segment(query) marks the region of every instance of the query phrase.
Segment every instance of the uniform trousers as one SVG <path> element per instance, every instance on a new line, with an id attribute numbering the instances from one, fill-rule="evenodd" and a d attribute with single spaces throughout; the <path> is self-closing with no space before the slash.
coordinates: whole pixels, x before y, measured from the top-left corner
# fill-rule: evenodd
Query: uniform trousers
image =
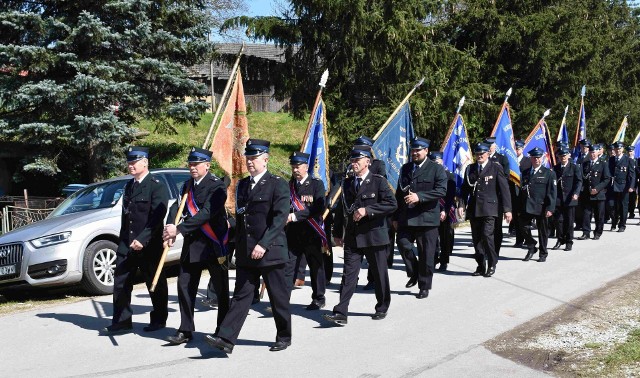
<path id="1" fill-rule="evenodd" d="M 438 226 L 408 226 L 402 227 L 398 230 L 398 246 L 406 267 L 408 275 L 411 271 L 410 277 L 418 277 L 418 285 L 420 290 L 430 290 L 432 287 L 433 274 L 435 266 L 435 262 L 436 246 L 438 238 Z M 413 246 L 415 240 L 418 254 L 417 258 Z"/>
<path id="2" fill-rule="evenodd" d="M 495 230 L 496 221 L 496 217 L 488 216 L 486 217 L 480 217 L 470 218 L 470 221 L 472 233 L 472 240 L 474 247 L 475 253 L 474 257 L 480 269 L 484 272 L 485 268 L 484 262 L 487 261 L 488 267 L 496 267 L 498 260 L 498 255 L 495 246 L 495 240 L 494 233 L 502 230 Z"/>
<path id="3" fill-rule="evenodd" d="M 628 208 L 628 218 L 634 218 L 635 216 L 635 210 L 637 199 L 637 190 L 633 190 L 635 191 L 629 193 Z"/>
<path id="4" fill-rule="evenodd" d="M 326 278 L 324 270 L 324 262 L 321 244 L 319 240 L 313 240 L 306 244 L 296 246 L 292 248 L 290 243 L 290 251 L 296 258 L 290 260 L 287 264 L 294 264 L 293 270 L 298 272 L 306 270 L 300 264 L 304 261 L 305 265 L 308 263 L 310 271 L 312 294 L 312 300 L 325 303 Z M 295 282 L 295 276 L 293 280 Z"/>
<path id="5" fill-rule="evenodd" d="M 494 228 L 494 244 L 496 255 L 497 256 L 499 256 L 503 238 L 502 223 L 503 218 L 504 214 L 502 211 L 498 211 L 498 216 L 494 219 L 495 223 Z"/>
<path id="6" fill-rule="evenodd" d="M 229 279 L 228 270 L 214 259 L 200 262 L 193 262 L 181 261 L 178 279 L 178 300 L 180 308 L 181 322 L 178 330 L 184 332 L 195 332 L 194 318 L 194 314 L 196 299 L 199 283 L 203 269 L 208 269 L 210 276 L 210 284 L 213 288 L 217 298 L 218 304 L 217 325 L 216 332 L 229 309 Z"/>
<path id="7" fill-rule="evenodd" d="M 611 208 L 613 209 L 612 216 L 612 227 L 626 228 L 626 223 L 628 215 L 629 192 L 612 192 L 612 201 Z"/>
<path id="8" fill-rule="evenodd" d="M 556 234 L 558 241 L 563 244 L 573 244 L 574 235 L 574 231 L 575 213 L 576 206 L 561 206 L 556 209 L 554 216 L 557 223 L 557 227 Z"/>
<path id="9" fill-rule="evenodd" d="M 587 235 L 589 235 L 591 231 L 591 217 L 593 213 L 595 221 L 595 230 L 594 235 L 598 236 L 602 235 L 604 226 L 604 216 L 605 200 L 587 200 L 585 204 L 583 211 L 583 221 L 582 226 L 583 232 Z"/>
<path id="10" fill-rule="evenodd" d="M 387 245 L 377 246 L 358 248 L 344 247 L 344 267 L 343 278 L 340 293 L 340 302 L 333 308 L 333 312 L 342 314 L 346 316 L 348 313 L 349 302 L 355 291 L 361 264 L 362 256 L 366 256 L 369 264 L 369 271 L 374 274 L 375 294 L 377 302 L 374 311 L 386 313 L 389 307 L 391 296 L 387 264 Z"/>
<path id="11" fill-rule="evenodd" d="M 451 254 L 453 250 L 454 240 L 454 230 L 450 221 L 448 219 L 443 222 L 441 222 L 438 228 L 439 234 L 439 238 L 440 252 L 436 259 L 440 264 L 448 264 L 450 259 Z"/>
<path id="12" fill-rule="evenodd" d="M 546 258 L 548 254 L 547 243 L 548 245 L 548 219 L 544 216 L 539 216 L 527 213 L 522 213 L 520 218 L 521 220 L 521 226 L 524 236 L 524 242 L 527 246 L 531 247 L 535 246 L 537 242 L 532 236 L 532 227 L 530 227 L 532 220 L 535 219 L 538 232 L 538 240 L 539 256 L 542 258 Z"/>
<path id="13" fill-rule="evenodd" d="M 114 281 L 113 300 L 114 306 L 112 324 L 125 323 L 131 323 L 132 314 L 131 303 L 131 295 L 136 274 L 138 269 L 142 272 L 147 288 L 150 290 L 160 258 L 160 254 L 134 251 L 130 251 L 127 255 L 118 254 L 116 258 L 116 266 L 114 274 Z M 165 324 L 168 316 L 168 290 L 166 277 L 164 271 L 160 275 L 154 292 L 150 293 L 153 309 L 150 314 L 150 323 L 159 324 Z"/>
<path id="14" fill-rule="evenodd" d="M 229 310 L 218 330 L 217 335 L 232 344 L 236 344 L 241 329 L 248 315 L 252 302 L 255 290 L 260 284 L 260 275 L 264 279 L 272 310 L 277 330 L 276 341 L 291 342 L 292 332 L 290 306 L 290 291 L 285 272 L 285 263 L 262 267 L 245 267 L 237 266 L 236 273 L 236 280 L 234 293 Z"/>

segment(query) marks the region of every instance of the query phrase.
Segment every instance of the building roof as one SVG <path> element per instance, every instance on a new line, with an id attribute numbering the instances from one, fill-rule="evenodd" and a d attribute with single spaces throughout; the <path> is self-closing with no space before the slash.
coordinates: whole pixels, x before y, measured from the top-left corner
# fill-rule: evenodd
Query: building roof
<path id="1" fill-rule="evenodd" d="M 241 47 L 242 43 L 221 43 L 215 44 L 216 52 L 220 54 L 220 59 L 213 61 L 213 77 L 219 79 L 228 79 L 230 75 L 231 65 L 228 61 L 229 56 L 236 56 Z M 284 54 L 285 49 L 271 44 L 245 44 L 244 55 L 249 57 L 253 57 L 283 63 L 285 59 Z M 211 68 L 209 63 L 205 63 L 190 67 L 187 69 L 191 77 L 209 78 Z"/>

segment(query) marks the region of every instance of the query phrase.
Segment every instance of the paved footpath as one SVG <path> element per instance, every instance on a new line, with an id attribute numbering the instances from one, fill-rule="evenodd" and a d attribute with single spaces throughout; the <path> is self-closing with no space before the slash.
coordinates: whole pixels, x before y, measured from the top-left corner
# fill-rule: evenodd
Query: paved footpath
<path id="1" fill-rule="evenodd" d="M 546 375 L 497 356 L 483 347 L 483 343 L 508 330 L 639 268 L 640 227 L 631 219 L 625 233 L 605 232 L 600 241 L 575 241 L 573 252 L 551 251 L 546 263 L 520 261 L 527 251 L 508 247 L 515 239 L 506 237 L 495 277 L 471 277 L 474 267 L 469 229 L 457 230 L 455 250 L 447 273 L 434 276 L 434 287 L 428 299 L 416 300 L 417 288 L 405 289 L 407 279 L 399 255 L 390 273 L 392 299 L 388 317 L 381 321 L 372 321 L 375 299 L 372 292 L 357 291 L 351 303 L 348 326 L 342 327 L 329 326 L 320 317 L 338 302 L 342 255 L 341 250 L 336 253 L 336 270 L 327 294 L 327 308 L 313 312 L 304 311 L 311 294 L 309 286 L 294 290 L 292 297 L 293 325 L 293 346 L 282 352 L 268 352 L 268 346 L 275 340 L 275 324 L 265 309 L 268 305 L 266 298 L 251 310 L 233 353 L 228 356 L 209 347 L 204 340 L 204 335 L 213 332 L 216 312 L 199 305 L 195 318 L 197 331 L 194 341 L 186 345 L 168 347 L 162 339 L 174 332 L 180 321 L 175 285 L 170 290 L 170 312 L 167 329 L 149 334 L 141 330 L 148 321 L 149 299 L 145 289 L 134 292 L 134 333 L 110 337 L 98 335 L 98 330 L 109 324 L 112 308 L 110 296 L 98 297 L 86 301 L 1 317 L 0 377 L 108 376 L 128 377 L 151 376 L 211 376 L 219 374 L 229 377 L 415 377 L 533 377 Z M 203 293 L 207 283 L 203 278 L 199 292 Z M 360 273 L 360 283 L 365 282 L 366 270 Z"/>

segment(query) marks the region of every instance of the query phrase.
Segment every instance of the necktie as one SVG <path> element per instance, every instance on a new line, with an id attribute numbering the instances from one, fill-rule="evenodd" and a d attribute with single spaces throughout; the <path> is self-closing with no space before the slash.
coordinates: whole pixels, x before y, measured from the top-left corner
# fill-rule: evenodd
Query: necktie
<path id="1" fill-rule="evenodd" d="M 139 182 L 136 180 L 134 180 L 134 182 L 132 186 L 132 190 L 131 188 L 132 193 L 135 192 L 135 191 L 138 187 L 139 186 Z"/>
<path id="2" fill-rule="evenodd" d="M 253 177 L 250 177 L 250 183 L 249 190 L 250 192 L 253 188 L 255 184 L 255 181 Z"/>
<path id="3" fill-rule="evenodd" d="M 358 177 L 356 181 L 355 188 L 356 194 L 359 190 L 361 185 L 362 179 L 363 178 Z"/>
<path id="4" fill-rule="evenodd" d="M 483 168 L 483 167 L 480 163 L 478 166 L 478 174 L 480 174 L 482 172 Z"/>
<path id="5" fill-rule="evenodd" d="M 298 181 L 296 181 L 294 186 L 295 188 L 296 193 L 298 193 L 300 189 L 301 183 Z"/>

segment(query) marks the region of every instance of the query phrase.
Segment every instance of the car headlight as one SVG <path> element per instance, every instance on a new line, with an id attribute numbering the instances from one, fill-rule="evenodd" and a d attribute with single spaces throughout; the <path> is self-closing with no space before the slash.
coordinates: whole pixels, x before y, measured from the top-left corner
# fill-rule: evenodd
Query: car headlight
<path id="1" fill-rule="evenodd" d="M 71 235 L 71 231 L 66 231 L 68 232 L 63 232 L 55 234 L 45 236 L 35 239 L 31 240 L 30 243 L 36 248 L 40 248 L 53 245 L 67 242 Z"/>

